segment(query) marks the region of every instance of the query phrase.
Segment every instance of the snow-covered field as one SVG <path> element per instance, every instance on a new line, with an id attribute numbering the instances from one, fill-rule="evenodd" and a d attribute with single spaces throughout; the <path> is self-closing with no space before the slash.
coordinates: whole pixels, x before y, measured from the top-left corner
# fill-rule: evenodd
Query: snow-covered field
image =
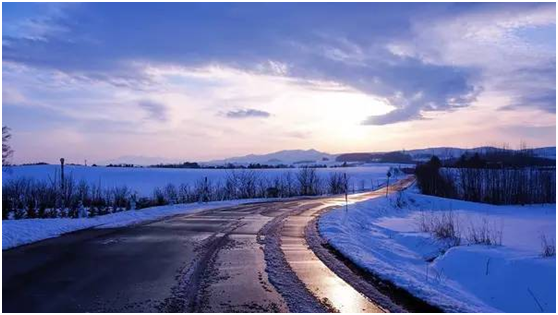
<path id="1" fill-rule="evenodd" d="M 161 218 L 171 215 L 199 211 L 211 208 L 234 205 L 256 201 L 260 199 L 250 199 L 238 201 L 212 202 L 205 204 L 192 204 L 156 207 L 133 211 L 120 212 L 91 218 L 73 219 L 68 218 L 42 219 L 2 220 L 2 248 L 5 249 L 57 236 L 74 231 L 94 227 L 98 228 L 123 226 Z M 214 169 L 173 169 L 151 168 L 116 168 L 98 167 L 66 166 L 66 177 L 70 176 L 77 181 L 84 180 L 91 184 L 100 184 L 105 188 L 126 186 L 140 195 L 150 196 L 155 188 L 161 188 L 169 184 L 193 184 L 207 177 L 214 184 L 225 179 L 230 170 Z M 365 189 L 377 186 L 385 181 L 387 171 L 391 165 L 384 164 L 362 167 L 318 169 L 317 174 L 323 178 L 327 178 L 332 172 L 346 172 L 351 181 L 350 190 L 354 186 L 355 190 L 359 190 L 364 182 Z M 53 165 L 39 165 L 37 166 L 24 166 L 10 167 L 8 171 L 4 171 L 2 178 L 3 183 L 16 178 L 24 177 L 48 181 L 58 175 L 61 167 Z M 292 172 L 296 175 L 297 169 L 266 169 L 264 170 L 253 170 L 263 178 L 277 178 L 286 172 Z"/>
<path id="2" fill-rule="evenodd" d="M 174 169 L 152 168 L 133 168 L 66 166 L 65 170 L 66 176 L 71 176 L 78 181 L 83 179 L 92 184 L 100 184 L 106 188 L 125 185 L 140 195 L 151 195 L 155 187 L 163 187 L 171 183 L 176 185 L 185 184 L 192 184 L 207 177 L 209 181 L 215 182 L 224 180 L 230 170 L 220 169 Z M 360 190 L 362 184 L 368 189 L 386 180 L 387 169 L 391 166 L 399 166 L 392 164 L 378 164 L 364 167 L 330 168 L 317 170 L 318 175 L 326 177 L 335 172 L 347 173 L 350 180 L 350 189 Z M 43 180 L 54 178 L 56 171 L 60 172 L 60 166 L 54 165 L 37 165 L 33 166 L 22 166 L 10 167 L 9 171 L 3 173 L 2 179 L 4 184 L 7 180 L 19 177 L 28 177 Z M 263 177 L 274 178 L 286 172 L 297 173 L 298 169 L 258 169 L 253 170 Z"/>
<path id="3" fill-rule="evenodd" d="M 556 205 L 498 206 L 433 197 L 407 191 L 398 198 L 396 193 L 387 198 L 379 198 L 351 205 L 348 209 L 338 208 L 322 216 L 319 222 L 320 233 L 337 249 L 357 264 L 406 289 L 415 295 L 448 311 L 471 312 L 556 312 L 556 257 L 542 257 L 542 236 L 546 237 L 550 243 L 555 244 L 556 232 Z M 432 223 L 442 218 L 451 218 L 461 239 L 460 246 L 450 246 L 454 241 L 442 240 L 425 231 L 423 222 Z M 471 241 L 472 230 L 487 231 L 491 238 L 498 243 L 501 238 L 501 246 L 476 245 Z"/>
<path id="4" fill-rule="evenodd" d="M 3 250 L 18 246 L 35 242 L 42 240 L 59 236 L 63 234 L 80 230 L 91 228 L 113 228 L 127 226 L 159 219 L 179 214 L 189 214 L 211 209 L 234 206 L 242 204 L 265 201 L 262 199 L 243 199 L 245 200 L 222 201 L 216 202 L 174 205 L 146 208 L 146 209 L 126 211 L 89 218 L 83 218 L 73 219 L 69 218 L 41 219 L 2 220 L 2 248 Z"/>

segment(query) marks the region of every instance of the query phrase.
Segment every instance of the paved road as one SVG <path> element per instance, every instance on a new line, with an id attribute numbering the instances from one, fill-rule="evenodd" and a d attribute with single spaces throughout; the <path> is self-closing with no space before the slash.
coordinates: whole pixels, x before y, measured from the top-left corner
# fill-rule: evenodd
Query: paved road
<path id="1" fill-rule="evenodd" d="M 254 204 L 211 210 L 190 215 L 177 216 L 153 223 L 126 228 L 83 231 L 2 252 L 3 312 L 285 312 L 289 311 L 306 312 L 340 311 L 345 312 L 381 312 L 387 310 L 402 310 L 387 297 L 376 295 L 372 297 L 359 286 L 359 291 L 353 288 L 353 279 L 359 275 L 338 276 L 321 261 L 308 246 L 304 230 L 321 211 L 344 203 L 344 197 L 304 199 Z M 381 191 L 350 196 L 349 202 L 382 196 Z"/>

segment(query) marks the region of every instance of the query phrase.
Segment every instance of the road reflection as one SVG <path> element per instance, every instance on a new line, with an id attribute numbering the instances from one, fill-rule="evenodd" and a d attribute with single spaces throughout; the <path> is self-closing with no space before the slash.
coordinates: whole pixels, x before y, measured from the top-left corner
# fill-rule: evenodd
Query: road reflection
<path id="1" fill-rule="evenodd" d="M 386 312 L 384 310 L 361 294 L 327 267 L 314 253 L 310 248 L 305 238 L 305 228 L 318 214 L 321 210 L 335 206 L 341 206 L 345 204 L 345 197 L 334 197 L 329 199 L 322 199 L 320 202 L 299 214 L 288 217 L 285 221 L 281 234 L 281 248 L 289 264 L 298 277 L 306 286 L 322 303 L 336 311 L 346 313 L 359 313 Z M 367 199 L 385 196 L 385 188 L 376 191 L 352 195 L 347 200 L 349 204 Z M 410 185 L 414 181 L 412 176 L 398 182 L 389 191 L 396 191 Z"/>

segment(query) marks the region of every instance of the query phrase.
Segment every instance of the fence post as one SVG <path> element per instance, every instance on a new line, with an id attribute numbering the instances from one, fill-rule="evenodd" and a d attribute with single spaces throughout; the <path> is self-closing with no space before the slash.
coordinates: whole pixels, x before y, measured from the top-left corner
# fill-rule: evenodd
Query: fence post
<path id="1" fill-rule="evenodd" d="M 348 209 L 348 185 L 347 176 L 345 172 L 344 174 L 344 181 L 345 187 L 344 187 L 346 206 L 346 212 Z"/>
<path id="2" fill-rule="evenodd" d="M 61 166 L 61 187 L 63 191 L 64 188 L 64 160 L 65 162 L 64 158 L 60 158 Z"/>

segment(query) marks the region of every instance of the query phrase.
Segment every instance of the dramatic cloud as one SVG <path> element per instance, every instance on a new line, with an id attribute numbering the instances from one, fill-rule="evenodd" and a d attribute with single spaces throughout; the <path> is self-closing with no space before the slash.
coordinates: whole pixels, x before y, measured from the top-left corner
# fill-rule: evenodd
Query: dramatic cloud
<path id="1" fill-rule="evenodd" d="M 411 28 L 411 36 L 403 39 L 393 39 L 389 47 L 393 53 L 406 58 L 416 58 L 430 64 L 450 66 L 455 69 L 470 69 L 467 81 L 484 90 L 504 94 L 511 99 L 504 107 L 517 109 L 529 107 L 552 113 L 556 111 L 556 81 L 555 77 L 556 71 L 555 33 L 556 23 L 555 7 L 544 4 L 523 5 L 519 4 L 493 4 L 475 6 L 463 12 L 453 12 L 433 18 L 414 18 Z"/>
<path id="2" fill-rule="evenodd" d="M 394 38 L 406 38 L 411 30 L 407 27 L 417 5 L 362 4 L 342 6 L 340 11 L 332 5 L 246 4 L 197 5 L 179 4 L 168 5 L 140 4 L 124 9 L 117 5 L 97 4 L 67 8 L 63 18 L 48 18 L 50 26 L 67 30 L 68 34 L 46 33 L 44 40 L 36 41 L 15 33 L 7 37 L 9 44 L 4 46 L 4 59 L 37 67 L 45 67 L 90 80 L 103 80 L 120 87 L 148 88 L 152 83 L 137 64 L 144 62 L 195 67 L 214 62 L 251 71 L 263 71 L 276 75 L 287 75 L 310 80 L 329 80 L 358 89 L 369 94 L 385 98 L 399 99 L 421 93 L 425 96 L 419 105 L 405 100 L 393 105 L 399 108 L 406 106 L 445 109 L 450 98 L 462 98 L 475 88 L 466 71 L 454 67 L 426 64 L 419 59 L 401 58 L 392 54 L 385 46 Z M 145 29 L 144 21 L 152 20 L 154 11 L 164 18 L 164 23 L 152 23 L 146 32 L 137 32 L 137 28 Z M 421 12 L 428 15 L 446 5 L 424 5 Z M 336 23 L 332 24 L 330 18 L 334 11 Z M 242 21 L 260 25 L 256 29 Z M 65 16 L 74 16 L 79 25 Z M 421 115 L 410 115 L 405 118 L 419 118 Z M 371 18 L 366 12 L 373 12 L 376 18 Z M 202 20 L 191 16 L 206 16 Z M 361 29 L 355 29 L 355 25 L 361 25 Z"/>
<path id="3" fill-rule="evenodd" d="M 250 117 L 259 118 L 266 118 L 271 116 L 269 112 L 253 109 L 241 109 L 237 110 L 229 111 L 226 113 L 226 117 L 231 118 L 252 118 Z"/>
<path id="4" fill-rule="evenodd" d="M 158 142 L 158 151 L 184 155 L 191 151 L 177 152 L 176 141 L 195 143 L 220 156 L 221 152 L 242 154 L 254 146 L 265 146 L 266 150 L 283 149 L 294 144 L 302 148 L 320 143 L 326 150 L 367 149 L 372 142 L 394 149 L 412 146 L 411 137 L 438 127 L 450 135 L 449 128 L 460 128 L 449 118 L 466 111 L 469 116 L 492 117 L 495 135 L 508 124 L 517 125 L 516 117 L 523 117 L 521 124 L 533 124 L 532 117 L 545 115 L 545 123 L 556 118 L 555 4 L 457 4 L 379 3 L 325 4 L 138 3 L 130 4 L 102 3 L 52 4 L 3 4 L 3 73 L 4 123 L 18 125 L 24 131 L 52 128 L 52 120 L 72 131 L 75 140 L 96 141 L 99 125 L 105 130 L 118 130 L 127 136 L 129 143 L 146 143 L 149 137 L 166 136 L 167 142 Z M 240 135 L 244 141 L 234 148 L 219 139 L 230 134 Z M 539 143 L 552 141 L 555 136 L 546 134 L 537 138 L 526 132 L 525 137 Z M 34 118 L 34 125 L 21 120 L 21 115 Z M 273 137 L 274 141 L 261 142 L 260 134 Z M 138 145 L 134 148 L 150 152 L 154 149 Z M 115 140 L 113 151 L 125 148 Z M 14 129 L 14 145 L 19 140 Z M 198 143 L 195 137 L 203 137 L 205 141 Z M 267 119 L 228 119 L 251 117 Z"/>

